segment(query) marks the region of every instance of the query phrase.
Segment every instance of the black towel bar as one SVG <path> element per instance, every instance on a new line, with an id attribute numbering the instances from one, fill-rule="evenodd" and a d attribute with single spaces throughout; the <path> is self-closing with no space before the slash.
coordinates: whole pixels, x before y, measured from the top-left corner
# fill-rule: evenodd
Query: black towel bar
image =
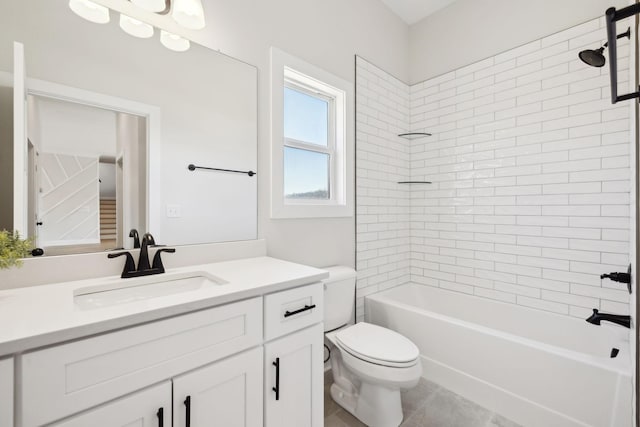
<path id="1" fill-rule="evenodd" d="M 217 171 L 235 173 L 246 174 L 250 177 L 251 177 L 257 174 L 256 172 L 249 170 L 251 171 L 243 171 L 227 169 L 198 166 L 189 163 L 188 168 L 190 171 L 194 171 L 197 169 L 199 169 Z"/>

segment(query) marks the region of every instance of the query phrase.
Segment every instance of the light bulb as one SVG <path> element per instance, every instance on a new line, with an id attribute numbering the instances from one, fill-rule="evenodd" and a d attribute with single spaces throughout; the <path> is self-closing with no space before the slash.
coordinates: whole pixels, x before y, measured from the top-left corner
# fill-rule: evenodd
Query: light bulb
<path id="1" fill-rule="evenodd" d="M 151 12 L 163 12 L 166 8 L 166 0 L 130 0 L 133 4 L 141 8 Z"/>
<path id="2" fill-rule="evenodd" d="M 172 9 L 171 13 L 174 20 L 183 27 L 190 29 L 198 30 L 205 27 L 205 18 L 202 4 L 200 0 L 172 0 Z"/>
<path id="3" fill-rule="evenodd" d="M 161 43 L 167 48 L 174 51 L 181 52 L 188 50 L 190 48 L 190 44 L 189 40 L 163 30 L 161 30 Z"/>
<path id="4" fill-rule="evenodd" d="M 108 23 L 110 19 L 109 10 L 107 7 L 100 5 L 88 0 L 69 0 L 69 6 L 72 11 L 81 17 L 91 22 L 102 24 Z"/>
<path id="5" fill-rule="evenodd" d="M 147 38 L 152 37 L 154 33 L 154 29 L 152 25 L 145 23 L 133 18 L 123 14 L 121 14 L 119 23 L 122 30 L 131 35 L 135 37 L 142 38 Z"/>

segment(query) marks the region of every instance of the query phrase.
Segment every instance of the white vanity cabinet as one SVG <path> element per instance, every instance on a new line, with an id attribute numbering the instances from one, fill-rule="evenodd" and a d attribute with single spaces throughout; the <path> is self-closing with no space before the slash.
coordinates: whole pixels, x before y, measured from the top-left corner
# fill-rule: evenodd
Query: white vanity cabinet
<path id="1" fill-rule="evenodd" d="M 173 401 L 174 427 L 205 427 L 214 426 L 237 427 L 263 427 L 263 397 L 262 393 L 263 375 L 262 369 L 263 353 L 262 346 L 175 378 L 173 382 Z"/>
<path id="2" fill-rule="evenodd" d="M 47 425 L 62 427 L 119 427 L 123 426 L 194 427 L 224 426 L 229 427 L 321 427 L 323 420 L 323 326 L 323 288 L 320 282 L 227 304 L 212 307 L 22 353 L 0 362 L 0 427 L 33 427 Z M 277 385 L 278 399 L 272 390 Z M 18 410 L 11 421 L 14 406 Z"/>
<path id="3" fill-rule="evenodd" d="M 265 427 L 323 427 L 323 344 L 324 334 L 322 322 L 323 318 L 323 286 L 319 283 L 264 296 L 265 325 L 265 337 L 268 341 L 265 345 Z"/>
<path id="4" fill-rule="evenodd" d="M 21 384 L 20 406 L 22 410 L 22 423 L 19 427 L 34 427 L 53 422 L 139 390 L 156 383 L 174 378 L 184 373 L 211 363 L 262 343 L 262 297 L 247 300 L 194 312 L 126 329 L 26 353 L 21 356 L 22 362 L 18 380 Z"/>

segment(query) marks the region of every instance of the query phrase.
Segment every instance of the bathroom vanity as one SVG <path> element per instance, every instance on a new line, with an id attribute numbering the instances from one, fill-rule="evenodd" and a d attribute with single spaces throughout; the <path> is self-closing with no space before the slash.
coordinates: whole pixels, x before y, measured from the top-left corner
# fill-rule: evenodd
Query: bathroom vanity
<path id="1" fill-rule="evenodd" d="M 319 281 L 327 276 L 326 271 L 265 257 L 259 257 L 174 269 L 154 278 L 144 278 L 140 281 L 111 277 L 0 291 L 0 323 L 12 326 L 0 329 L 0 426 L 26 427 L 48 425 L 71 427 L 148 425 L 153 426 L 301 426 L 320 427 L 323 422 L 323 286 Z"/>

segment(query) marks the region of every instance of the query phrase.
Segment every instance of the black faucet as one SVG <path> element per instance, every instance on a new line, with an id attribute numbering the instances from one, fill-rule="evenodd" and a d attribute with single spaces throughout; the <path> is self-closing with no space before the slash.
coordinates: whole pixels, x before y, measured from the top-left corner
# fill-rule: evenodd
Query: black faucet
<path id="1" fill-rule="evenodd" d="M 140 251 L 137 270 L 139 272 L 144 271 L 152 269 L 151 268 L 148 255 L 148 249 L 149 245 L 155 246 L 155 240 L 153 236 L 149 233 L 145 233 L 142 238 L 142 242 L 140 247 Z"/>
<path id="2" fill-rule="evenodd" d="M 135 229 L 131 229 L 129 235 L 129 237 L 134 239 L 134 249 L 136 249 L 140 248 L 140 241 L 138 231 Z"/>
<path id="3" fill-rule="evenodd" d="M 619 315 L 603 313 L 599 313 L 598 309 L 593 309 L 593 313 L 586 321 L 595 325 L 600 325 L 600 321 L 608 321 L 625 327 L 630 329 L 630 316 L 626 315 Z"/>
<path id="4" fill-rule="evenodd" d="M 143 235 L 140 251 L 137 270 L 132 254 L 128 251 L 116 253 L 108 254 L 108 258 L 114 258 L 122 256 L 126 256 L 126 259 L 121 278 L 127 278 L 138 277 L 157 274 L 161 274 L 165 272 L 161 257 L 161 253 L 175 253 L 175 249 L 171 248 L 163 248 L 156 251 L 153 261 L 152 267 L 149 262 L 148 248 L 156 246 L 154 237 L 149 233 Z"/>

